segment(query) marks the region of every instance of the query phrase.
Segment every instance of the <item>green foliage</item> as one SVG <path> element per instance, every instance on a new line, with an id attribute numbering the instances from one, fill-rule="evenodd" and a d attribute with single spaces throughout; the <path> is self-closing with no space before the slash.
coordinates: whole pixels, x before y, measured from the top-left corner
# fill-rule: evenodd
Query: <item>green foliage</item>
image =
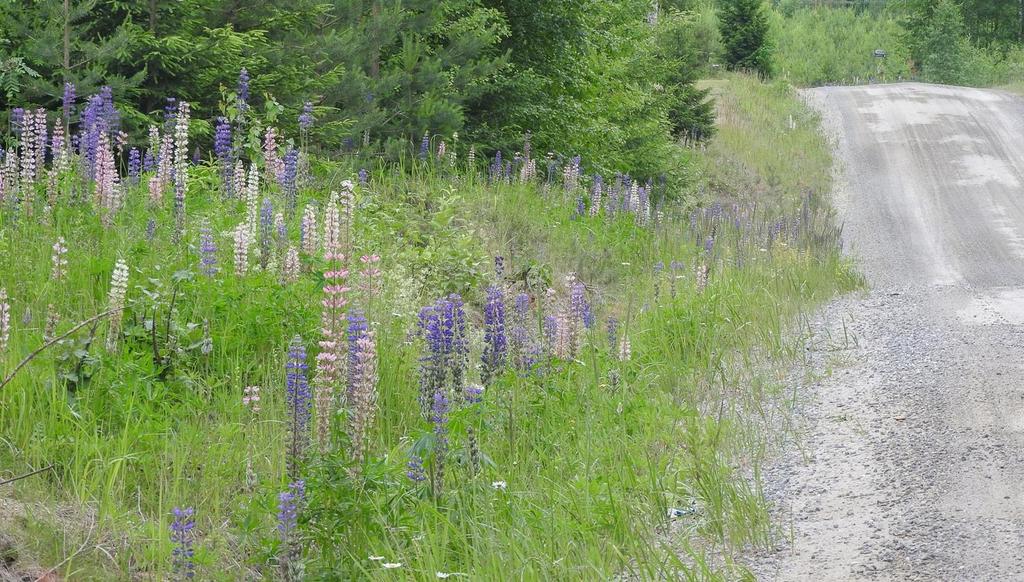
<path id="1" fill-rule="evenodd" d="M 755 71 L 764 78 L 772 75 L 772 53 L 773 49 L 768 16 L 762 0 L 723 0 L 720 16 L 720 28 L 724 50 L 725 61 L 730 70 L 742 70 Z"/>
<path id="2" fill-rule="evenodd" d="M 966 31 L 959 5 L 953 0 L 937 0 L 917 45 L 921 56 L 921 71 L 925 78 L 935 82 L 947 84 L 963 84 L 967 76 L 967 70 L 971 48 L 966 37 Z"/>
<path id="3" fill-rule="evenodd" d="M 891 80 L 910 77 L 909 55 L 901 39 L 902 30 L 896 20 L 887 13 L 848 9 L 812 8 L 793 9 L 787 14 L 776 12 L 772 18 L 773 33 L 778 42 L 775 57 L 775 68 L 779 75 L 793 83 L 803 86 L 865 82 L 871 79 Z M 874 57 L 875 49 L 885 50 L 887 54 L 884 60 Z"/>

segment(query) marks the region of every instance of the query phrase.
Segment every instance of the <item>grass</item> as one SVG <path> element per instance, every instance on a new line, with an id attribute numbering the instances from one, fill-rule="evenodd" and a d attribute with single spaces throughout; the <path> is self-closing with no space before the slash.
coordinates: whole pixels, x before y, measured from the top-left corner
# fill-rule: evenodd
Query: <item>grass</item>
<path id="1" fill-rule="evenodd" d="M 794 358 L 791 328 L 802 312 L 857 283 L 840 257 L 826 205 L 804 191 L 827 192 L 830 161 L 813 116 L 783 87 L 732 76 L 716 89 L 722 114 L 719 137 L 703 151 L 691 152 L 707 195 L 728 201 L 694 210 L 670 202 L 643 227 L 632 213 L 575 216 L 576 193 L 534 182 L 489 185 L 482 174 L 435 161 L 371 166 L 369 185 L 357 189 L 351 256 L 382 255 L 383 295 L 374 299 L 351 292 L 377 334 L 379 395 L 365 463 L 353 463 L 344 430 L 345 412 L 335 418 L 331 453 L 308 455 L 302 470 L 308 493 L 299 526 L 305 575 L 312 579 L 435 579 L 436 572 L 461 572 L 475 579 L 606 579 L 622 573 L 645 579 L 674 575 L 692 578 L 739 577 L 744 569 L 730 556 L 767 540 L 771 524 L 752 472 L 759 461 L 778 388 L 762 376 L 762 363 Z M 300 333 L 313 357 L 318 336 L 323 261 L 308 255 L 299 281 L 284 286 L 273 272 L 232 273 L 230 232 L 245 216 L 244 203 L 219 195 L 215 168 L 193 167 L 184 243 L 174 244 L 171 200 L 154 208 L 141 187 L 132 187 L 112 229 L 102 228 L 91 205 L 62 196 L 47 215 L 39 205 L 31 217 L 6 205 L 0 216 L 0 284 L 12 296 L 12 341 L 0 360 L 5 370 L 41 344 L 49 304 L 61 313 L 57 334 L 104 308 L 114 261 L 122 257 L 131 268 L 124 333 L 110 352 L 103 347 L 108 324 L 96 328 L 97 341 L 86 347 L 87 331 L 41 354 L 0 393 L 0 463 L 7 477 L 53 463 L 53 471 L 1 487 L 0 495 L 21 507 L 77 508 L 66 537 L 46 528 L 57 520 L 46 511 L 0 513 L 0 530 L 16 532 L 14 571 L 59 565 L 58 574 L 75 579 L 165 578 L 171 574 L 170 511 L 176 506 L 196 508 L 195 559 L 200 579 L 278 578 L 285 549 L 275 529 L 278 495 L 286 489 L 285 348 Z M 539 338 L 542 318 L 568 299 L 563 277 L 572 271 L 585 284 L 599 321 L 570 358 L 542 352 L 540 369 L 527 374 L 506 370 L 486 388 L 483 402 L 451 411 L 444 492 L 439 496 L 404 476 L 413 451 L 433 464 L 438 442 L 417 404 L 421 342 L 413 335 L 418 308 L 452 292 L 466 299 L 471 331 L 470 379 L 476 380 L 483 339 L 481 315 L 495 254 L 506 256 L 506 292 L 532 296 L 530 332 Z M 358 167 L 324 162 L 299 198 L 323 206 L 328 192 Z M 221 272 L 213 278 L 198 273 L 198 228 L 207 219 L 218 240 Z M 176 354 L 172 370 L 153 362 L 152 322 L 169 331 L 165 348 Z M 51 279 L 51 247 L 59 235 L 68 241 L 68 277 Z M 631 343 L 631 357 L 623 360 L 603 329 L 610 316 Z M 262 410 L 256 415 L 241 403 L 243 388 L 261 385 Z M 470 428 L 479 446 L 481 469 L 473 471 Z M 286 222 L 291 242 L 298 241 L 298 214 Z M 202 351 L 204 321 L 211 331 L 212 353 Z M 669 509 L 693 507 L 693 512 L 670 520 Z M 265 193 L 281 209 L 280 193 L 270 187 Z"/>

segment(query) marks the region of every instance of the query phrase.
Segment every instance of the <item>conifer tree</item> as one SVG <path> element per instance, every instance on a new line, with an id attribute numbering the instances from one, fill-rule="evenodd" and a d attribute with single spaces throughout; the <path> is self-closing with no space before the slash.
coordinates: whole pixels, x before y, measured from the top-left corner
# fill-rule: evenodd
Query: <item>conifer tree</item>
<path id="1" fill-rule="evenodd" d="M 772 49 L 769 36 L 770 28 L 768 17 L 763 5 L 763 0 L 724 0 L 720 16 L 720 28 L 727 67 L 731 70 L 754 70 L 764 77 L 770 76 L 772 72 Z"/>

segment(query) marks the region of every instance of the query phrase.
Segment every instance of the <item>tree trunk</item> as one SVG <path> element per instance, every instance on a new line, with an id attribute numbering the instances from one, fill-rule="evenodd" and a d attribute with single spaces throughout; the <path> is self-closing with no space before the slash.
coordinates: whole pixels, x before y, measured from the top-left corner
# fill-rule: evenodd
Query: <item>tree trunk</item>
<path id="1" fill-rule="evenodd" d="M 370 60 L 370 76 L 375 79 L 379 78 L 380 68 L 380 53 L 381 49 L 379 35 L 380 5 L 379 1 L 374 1 L 371 10 L 371 20 L 370 25 L 371 29 L 372 41 Z"/>
<path id="2" fill-rule="evenodd" d="M 155 34 L 156 30 L 157 14 L 157 0 L 149 0 L 149 31 Z"/>

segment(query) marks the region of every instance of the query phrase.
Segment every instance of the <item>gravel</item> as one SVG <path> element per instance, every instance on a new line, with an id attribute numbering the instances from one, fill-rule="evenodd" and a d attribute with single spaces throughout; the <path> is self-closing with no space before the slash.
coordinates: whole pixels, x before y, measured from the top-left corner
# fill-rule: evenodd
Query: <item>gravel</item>
<path id="1" fill-rule="evenodd" d="M 774 552 L 750 558 L 750 566 L 760 580 L 1024 580 L 1024 101 L 1002 92 L 917 84 L 879 86 L 822 88 L 805 92 L 809 101 L 822 112 L 826 129 L 835 137 L 839 162 L 835 204 L 844 223 L 847 248 L 869 280 L 870 292 L 840 298 L 817 314 L 815 337 L 808 345 L 811 360 L 827 377 L 800 387 L 801 439 L 764 472 L 765 489 L 782 534 Z"/>

